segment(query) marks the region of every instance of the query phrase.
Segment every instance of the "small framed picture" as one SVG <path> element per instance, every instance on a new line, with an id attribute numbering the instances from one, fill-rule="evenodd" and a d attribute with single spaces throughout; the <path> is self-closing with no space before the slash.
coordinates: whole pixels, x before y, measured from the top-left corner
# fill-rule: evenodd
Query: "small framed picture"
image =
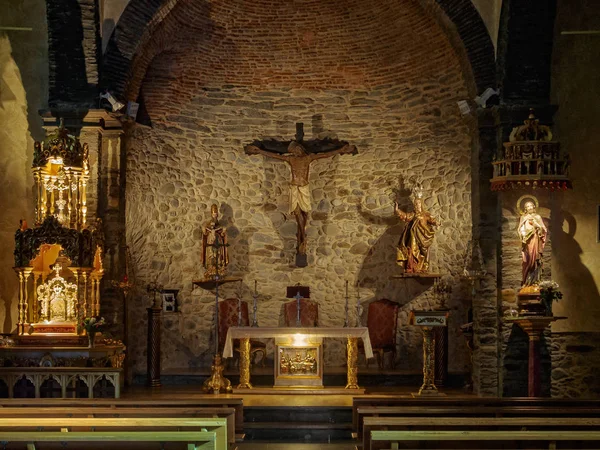
<path id="1" fill-rule="evenodd" d="M 178 290 L 165 290 L 161 291 L 163 311 L 166 312 L 178 312 L 177 297 Z"/>

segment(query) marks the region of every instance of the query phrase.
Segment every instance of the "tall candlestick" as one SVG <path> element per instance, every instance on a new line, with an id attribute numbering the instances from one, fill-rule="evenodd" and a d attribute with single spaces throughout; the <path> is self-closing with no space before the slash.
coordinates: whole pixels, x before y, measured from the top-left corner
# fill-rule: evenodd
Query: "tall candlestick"
<path id="1" fill-rule="evenodd" d="M 242 327 L 242 292 L 243 294 L 242 280 L 240 280 L 238 291 L 238 327 Z"/>
<path id="2" fill-rule="evenodd" d="M 349 325 L 349 305 L 348 286 L 349 283 L 347 279 L 345 285 L 345 314 L 344 327 L 348 327 Z"/>
<path id="3" fill-rule="evenodd" d="M 255 290 L 254 288 L 253 303 L 253 316 L 252 327 L 257 327 L 259 326 L 257 320 L 257 301 L 258 297 L 257 286 L 257 281 L 255 280 L 254 284 Z"/>
<path id="4" fill-rule="evenodd" d="M 362 309 L 360 301 L 360 298 L 359 289 L 357 285 L 356 294 L 356 299 L 357 297 L 356 306 L 356 324 L 357 328 L 362 326 L 361 321 L 361 317 Z"/>

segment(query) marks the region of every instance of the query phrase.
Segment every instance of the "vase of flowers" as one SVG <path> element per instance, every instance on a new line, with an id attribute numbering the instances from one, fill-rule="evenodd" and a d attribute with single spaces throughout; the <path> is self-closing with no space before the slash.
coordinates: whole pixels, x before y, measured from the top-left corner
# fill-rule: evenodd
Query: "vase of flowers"
<path id="1" fill-rule="evenodd" d="M 541 303 L 545 308 L 546 312 L 546 316 L 553 316 L 552 310 L 553 302 L 561 299 L 563 295 L 559 289 L 559 285 L 555 282 L 550 280 L 551 281 L 544 281 L 539 284 Z"/>
<path id="2" fill-rule="evenodd" d="M 101 317 L 88 317 L 83 320 L 82 325 L 85 330 L 88 337 L 88 347 L 91 348 L 94 346 L 94 342 L 96 333 L 101 332 L 106 324 L 105 318 Z"/>

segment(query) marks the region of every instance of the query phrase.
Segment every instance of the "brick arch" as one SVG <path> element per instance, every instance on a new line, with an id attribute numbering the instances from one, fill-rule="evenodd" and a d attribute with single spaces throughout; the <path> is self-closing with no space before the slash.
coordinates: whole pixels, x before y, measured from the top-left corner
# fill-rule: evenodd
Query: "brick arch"
<path id="1" fill-rule="evenodd" d="M 421 2 L 428 3 L 430 8 L 438 7 L 444 14 L 438 16 L 438 22 L 446 31 L 455 49 L 460 52 L 465 52 L 477 88 L 477 92 L 480 93 L 487 88 L 496 86 L 495 49 L 485 24 L 471 0 L 421 0 Z"/>
<path id="2" fill-rule="evenodd" d="M 207 1 L 193 2 L 189 0 L 169 0 L 164 3 L 160 0 L 131 0 L 119 20 L 111 37 L 103 63 L 103 78 L 101 84 L 129 100 L 136 100 L 144 77 L 151 62 L 158 54 L 178 51 L 173 40 L 170 36 L 178 33 L 179 24 L 188 22 L 190 9 L 195 13 L 209 15 L 211 6 Z M 493 45 L 484 23 L 471 0 L 415 0 L 428 12 L 434 16 L 437 22 L 445 32 L 458 55 L 470 93 L 474 94 L 496 85 L 495 53 Z"/>

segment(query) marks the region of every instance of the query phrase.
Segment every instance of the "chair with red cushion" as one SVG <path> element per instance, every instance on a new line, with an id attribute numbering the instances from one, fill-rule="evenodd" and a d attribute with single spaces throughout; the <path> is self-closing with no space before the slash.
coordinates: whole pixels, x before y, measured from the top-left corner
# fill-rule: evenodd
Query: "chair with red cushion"
<path id="1" fill-rule="evenodd" d="M 239 305 L 241 302 L 241 310 L 242 314 L 241 321 L 241 326 L 249 326 L 249 315 L 247 302 L 243 301 L 239 302 L 238 298 L 229 298 L 219 302 L 219 348 L 222 353 L 224 347 L 227 333 L 229 328 L 233 326 L 238 326 L 239 318 Z M 250 339 L 251 351 L 251 360 L 254 361 L 256 354 L 261 352 L 261 365 L 264 367 L 266 351 L 266 344 L 256 340 Z M 233 351 L 239 354 L 240 350 L 240 342 L 236 339 L 233 343 Z"/>
<path id="2" fill-rule="evenodd" d="M 302 327 L 318 327 L 318 303 L 302 298 L 300 301 L 300 319 Z M 284 321 L 286 327 L 292 327 L 296 326 L 297 316 L 297 300 L 293 300 L 284 304 Z"/>
<path id="3" fill-rule="evenodd" d="M 384 369 L 384 355 L 388 352 L 392 352 L 391 368 L 395 368 L 396 348 L 397 320 L 399 308 L 398 303 L 385 299 L 380 299 L 369 304 L 368 311 L 367 326 L 373 351 L 377 359 L 378 365 L 380 369 Z"/>

